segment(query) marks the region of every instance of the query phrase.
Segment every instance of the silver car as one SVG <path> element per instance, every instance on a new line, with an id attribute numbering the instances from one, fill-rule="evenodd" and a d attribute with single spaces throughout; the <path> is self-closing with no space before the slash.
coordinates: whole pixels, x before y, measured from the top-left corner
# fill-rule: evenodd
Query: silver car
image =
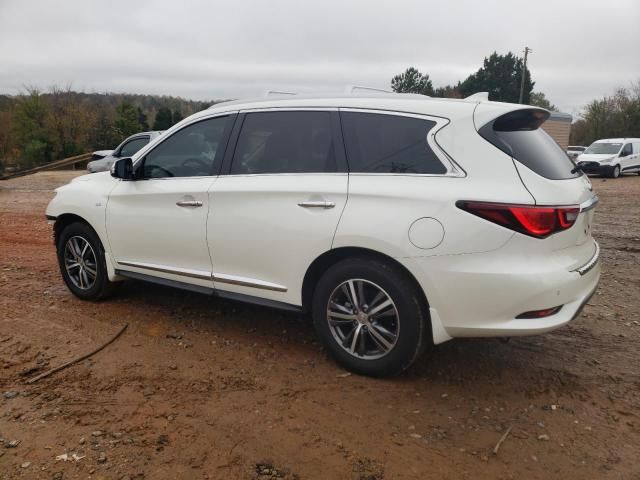
<path id="1" fill-rule="evenodd" d="M 586 149 L 588 147 L 582 146 L 568 146 L 567 150 L 566 151 L 567 155 L 573 160 L 575 161 L 577 157 L 583 153 Z"/>
<path id="2" fill-rule="evenodd" d="M 91 173 L 106 171 L 110 170 L 112 164 L 117 160 L 121 158 L 131 157 L 133 155 L 145 145 L 163 133 L 163 131 L 151 131 L 134 134 L 127 138 L 110 153 L 102 158 L 92 161 L 87 164 L 87 170 Z"/>

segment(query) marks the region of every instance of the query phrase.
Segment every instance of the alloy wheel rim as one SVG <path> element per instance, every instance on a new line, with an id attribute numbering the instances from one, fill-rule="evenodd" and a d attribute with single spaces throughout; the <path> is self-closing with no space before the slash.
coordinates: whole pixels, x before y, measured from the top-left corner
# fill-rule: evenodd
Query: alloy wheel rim
<path id="1" fill-rule="evenodd" d="M 68 276 L 74 285 L 81 290 L 88 290 L 94 285 L 97 277 L 97 263 L 95 253 L 91 245 L 85 238 L 78 236 L 73 236 L 66 242 L 64 252 L 64 265 Z"/>
<path id="2" fill-rule="evenodd" d="M 392 351 L 396 344 L 399 337 L 400 327 L 400 318 L 395 304 L 387 292 L 378 285 L 370 281 L 362 279 L 349 279 L 337 286 L 330 295 L 327 307 L 327 321 L 333 337 L 341 348 L 354 357 L 366 360 L 373 360 L 383 357 Z"/>

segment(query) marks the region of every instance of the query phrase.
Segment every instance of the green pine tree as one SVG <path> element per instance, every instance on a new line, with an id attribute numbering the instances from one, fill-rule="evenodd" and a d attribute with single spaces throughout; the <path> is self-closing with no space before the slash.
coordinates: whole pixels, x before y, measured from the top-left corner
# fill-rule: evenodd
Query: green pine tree
<path id="1" fill-rule="evenodd" d="M 174 110 L 172 114 L 172 118 L 173 124 L 175 124 L 179 122 L 184 118 L 180 111 L 178 110 Z"/>
<path id="2" fill-rule="evenodd" d="M 518 103 L 519 99 L 523 62 L 522 58 L 516 57 L 511 51 L 505 55 L 500 55 L 495 52 L 484 59 L 483 65 L 477 72 L 471 75 L 461 83 L 459 88 L 465 97 L 478 92 L 489 91 L 489 99 L 495 101 Z M 529 104 L 535 82 L 532 81 L 530 72 L 527 67 L 523 99 L 523 104 Z"/>
<path id="3" fill-rule="evenodd" d="M 142 130 L 140 123 L 137 109 L 130 103 L 123 102 L 116 107 L 116 118 L 114 123 L 116 131 L 120 137 L 124 138 L 129 136 Z"/>
<path id="4" fill-rule="evenodd" d="M 422 74 L 420 71 L 413 67 L 409 67 L 404 73 L 394 76 L 391 81 L 391 86 L 394 91 L 398 93 L 414 93 L 432 96 L 434 92 L 433 86 L 428 74 Z"/>
<path id="5" fill-rule="evenodd" d="M 173 125 L 172 114 L 170 109 L 166 107 L 160 107 L 156 115 L 153 126 L 153 130 L 160 131 L 166 130 Z"/>
<path id="6" fill-rule="evenodd" d="M 146 131 L 150 130 L 149 129 L 148 119 L 146 114 L 144 113 L 140 107 L 138 107 L 137 110 L 138 120 L 141 130 Z"/>

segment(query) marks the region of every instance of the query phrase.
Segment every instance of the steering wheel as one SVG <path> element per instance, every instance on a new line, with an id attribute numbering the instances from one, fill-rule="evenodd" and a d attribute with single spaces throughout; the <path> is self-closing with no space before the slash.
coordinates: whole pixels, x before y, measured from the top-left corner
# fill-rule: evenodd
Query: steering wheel
<path id="1" fill-rule="evenodd" d="M 145 165 L 145 169 L 148 169 L 152 171 L 155 170 L 159 170 L 167 175 L 164 176 L 168 177 L 172 177 L 176 176 L 172 172 L 161 166 L 157 165 Z"/>
<path id="2" fill-rule="evenodd" d="M 205 162 L 201 159 L 193 157 L 185 159 L 182 163 L 182 166 L 188 168 L 188 164 L 196 165 L 195 166 L 195 168 L 192 167 L 194 170 L 201 167 L 203 172 L 207 172 L 210 170 L 210 166 Z"/>

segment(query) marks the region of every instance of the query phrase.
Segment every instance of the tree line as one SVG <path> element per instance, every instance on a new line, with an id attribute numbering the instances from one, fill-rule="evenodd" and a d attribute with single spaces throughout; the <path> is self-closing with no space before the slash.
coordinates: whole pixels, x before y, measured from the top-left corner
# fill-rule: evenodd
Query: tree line
<path id="1" fill-rule="evenodd" d="M 209 107 L 213 102 L 198 102 L 177 97 L 105 93 L 83 93 L 55 86 L 46 91 L 30 88 L 15 96 L 0 95 L 0 173 L 5 167 L 22 168 L 95 150 L 113 148 L 129 135 L 146 130 L 166 130 L 186 116 Z M 485 58 L 481 67 L 465 79 L 454 84 L 435 87 L 429 75 L 411 66 L 391 79 L 391 86 L 394 91 L 402 93 L 418 93 L 436 97 L 463 98 L 477 92 L 487 91 L 490 100 L 517 103 L 519 99 L 524 60 L 511 52 L 503 55 L 494 52 Z M 640 81 L 633 86 L 616 90 L 613 95 L 594 100 L 587 105 L 572 126 L 570 144 L 587 145 L 600 138 L 627 137 L 640 137 Z M 535 84 L 530 70 L 526 68 L 522 103 L 558 111 L 543 92 L 534 91 Z"/>
<path id="2" fill-rule="evenodd" d="M 103 93 L 83 93 L 55 86 L 44 92 L 28 86 L 21 94 L 13 96 L 0 95 L 0 171 L 7 167 L 19 169 L 100 149 L 112 149 L 129 135 L 148 130 L 166 130 L 185 117 L 210 106 L 214 102 L 201 102 L 166 96 Z"/>
<path id="3" fill-rule="evenodd" d="M 485 91 L 489 93 L 489 100 L 514 103 L 518 103 L 522 78 L 523 60 L 510 52 L 503 56 L 495 52 L 485 58 L 482 66 L 479 70 L 453 85 L 435 87 L 429 75 L 420 71 L 414 67 L 409 67 L 402 73 L 394 76 L 391 80 L 391 86 L 394 91 L 401 93 L 417 93 L 435 97 L 456 98 L 463 98 L 477 92 Z M 640 80 L 628 88 L 618 88 L 612 95 L 593 100 L 586 105 L 571 125 L 570 144 L 587 146 L 597 139 L 627 137 L 640 138 Z M 523 103 L 544 108 L 556 112 L 558 108 L 548 100 L 544 92 L 534 91 L 535 83 L 527 67 L 523 96 Z"/>
<path id="4" fill-rule="evenodd" d="M 522 77 L 524 60 L 511 52 L 503 55 L 494 52 L 489 56 L 484 58 L 483 65 L 476 72 L 469 75 L 466 79 L 459 81 L 455 84 L 434 87 L 429 75 L 421 72 L 414 67 L 409 67 L 402 73 L 394 76 L 391 80 L 391 86 L 394 91 L 400 93 L 416 93 L 434 97 L 455 98 L 463 98 L 478 92 L 489 92 L 489 100 L 502 102 L 519 103 L 521 84 L 523 88 L 523 103 L 542 107 L 551 110 L 558 110 L 546 97 L 544 93 L 534 91 L 535 83 L 532 79 L 531 72 L 527 66 L 524 84 L 522 84 Z"/>
<path id="5" fill-rule="evenodd" d="M 590 145 L 593 141 L 604 138 L 621 138 L 625 137 L 640 138 L 640 80 L 628 88 L 618 88 L 613 95 L 594 100 L 585 107 L 581 118 L 574 122 L 571 129 L 570 140 L 570 145 Z"/>

